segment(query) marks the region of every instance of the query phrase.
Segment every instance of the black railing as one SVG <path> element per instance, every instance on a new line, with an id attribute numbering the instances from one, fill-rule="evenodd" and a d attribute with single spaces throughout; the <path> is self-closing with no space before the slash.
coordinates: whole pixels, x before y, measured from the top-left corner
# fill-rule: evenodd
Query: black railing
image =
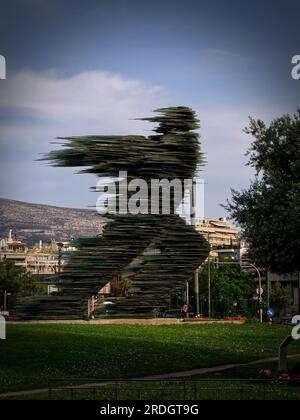
<path id="1" fill-rule="evenodd" d="M 164 401 L 181 400 L 185 401 L 200 400 L 300 400 L 300 381 L 289 381 L 281 382 L 266 380 L 255 379 L 251 380 L 247 379 L 201 379 L 181 380 L 177 379 L 159 380 L 95 380 L 62 380 L 49 380 L 49 400 L 106 400 L 110 401 L 127 400 L 157 400 Z"/>

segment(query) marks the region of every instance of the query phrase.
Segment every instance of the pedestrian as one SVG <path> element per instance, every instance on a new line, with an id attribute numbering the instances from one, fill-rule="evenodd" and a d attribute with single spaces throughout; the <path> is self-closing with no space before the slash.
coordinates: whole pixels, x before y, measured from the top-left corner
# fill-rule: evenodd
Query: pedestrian
<path id="1" fill-rule="evenodd" d="M 182 308 L 182 312 L 184 313 L 186 317 L 188 317 L 190 309 L 189 304 L 185 303 Z"/>

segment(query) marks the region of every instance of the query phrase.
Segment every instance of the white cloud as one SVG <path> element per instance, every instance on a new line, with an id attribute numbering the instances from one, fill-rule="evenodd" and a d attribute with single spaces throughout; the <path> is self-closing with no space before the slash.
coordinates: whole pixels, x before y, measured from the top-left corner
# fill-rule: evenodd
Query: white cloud
<path id="1" fill-rule="evenodd" d="M 201 119 L 201 133 L 204 151 L 207 155 L 208 163 L 206 169 L 211 176 L 225 177 L 224 181 L 230 176 L 235 177 L 237 182 L 248 182 L 249 177 L 253 175 L 253 170 L 245 166 L 249 159 L 245 155 L 251 144 L 253 138 L 243 132 L 244 128 L 249 125 L 249 115 L 256 119 L 260 118 L 268 124 L 273 119 L 281 115 L 285 111 L 275 106 L 267 108 L 259 105 L 254 106 L 250 104 L 231 107 L 212 106 L 208 107 L 202 106 L 197 106 L 198 114 Z"/>
<path id="2" fill-rule="evenodd" d="M 89 187 L 94 185 L 96 178 L 91 176 L 73 176 L 74 168 L 49 168 L 43 164 L 35 161 L 40 155 L 54 148 L 51 143 L 56 136 L 95 134 L 125 134 L 131 133 L 148 135 L 152 127 L 149 123 L 132 119 L 149 115 L 151 110 L 169 104 L 168 95 L 163 88 L 102 71 L 83 72 L 71 77 L 60 77 L 56 71 L 43 72 L 21 71 L 10 76 L 0 87 L 0 111 L 4 111 L 5 118 L 0 123 L 0 196 L 8 197 L 26 201 L 52 203 L 63 206 L 77 207 L 85 207 L 87 203 L 94 204 L 95 198 L 89 191 Z"/>
<path id="3" fill-rule="evenodd" d="M 54 71 L 43 73 L 28 71 L 22 71 L 13 75 L 1 86 L 0 103 L 0 108 L 13 111 L 13 114 L 20 114 L 37 120 L 41 119 L 71 127 L 74 129 L 97 130 L 99 134 L 108 131 L 115 133 L 119 130 L 127 132 L 134 131 L 136 127 L 146 126 L 129 120 L 147 115 L 151 109 L 165 104 L 167 94 L 162 87 L 149 85 L 139 81 L 127 79 L 119 75 L 101 71 L 93 71 L 85 72 L 69 77 L 61 77 Z"/>

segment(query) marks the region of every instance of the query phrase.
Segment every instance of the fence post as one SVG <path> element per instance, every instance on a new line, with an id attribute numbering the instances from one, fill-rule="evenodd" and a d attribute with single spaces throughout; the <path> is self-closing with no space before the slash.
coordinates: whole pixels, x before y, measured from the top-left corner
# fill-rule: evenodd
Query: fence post
<path id="1" fill-rule="evenodd" d="M 51 389 L 51 379 L 49 379 L 48 386 L 48 398 L 50 402 L 52 396 Z"/>
<path id="2" fill-rule="evenodd" d="M 6 338 L 6 320 L 4 316 L 0 315 L 0 340 L 5 340 Z"/>
<path id="3" fill-rule="evenodd" d="M 278 365 L 279 372 L 287 370 L 288 354 L 288 348 L 289 344 L 293 341 L 293 337 L 290 335 L 291 336 L 287 336 L 281 344 L 279 348 L 279 367 Z"/>

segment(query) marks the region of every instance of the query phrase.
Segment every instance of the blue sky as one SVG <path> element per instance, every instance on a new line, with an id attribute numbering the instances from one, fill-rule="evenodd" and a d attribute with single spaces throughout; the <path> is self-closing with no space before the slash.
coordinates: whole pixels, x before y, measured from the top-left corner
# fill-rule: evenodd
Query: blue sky
<path id="1" fill-rule="evenodd" d="M 0 20 L 0 53 L 7 59 L 7 80 L 0 80 L 0 161 L 1 175 L 0 196 L 24 201 L 45 203 L 69 207 L 85 207 L 94 205 L 97 197 L 88 190 L 96 182 L 93 177 L 85 175 L 73 175 L 73 169 L 53 169 L 35 162 L 39 155 L 51 149 L 50 143 L 56 136 L 90 134 L 113 134 L 132 133 L 148 135 L 151 126 L 130 119 L 147 115 L 156 107 L 172 105 L 189 105 L 197 111 L 201 120 L 202 147 L 208 162 L 202 174 L 206 181 L 206 216 L 211 217 L 222 217 L 225 211 L 218 205 L 230 197 L 230 188 L 240 189 L 248 186 L 253 174 L 244 156 L 251 139 L 242 132 L 249 115 L 269 121 L 283 113 L 293 112 L 300 104 L 300 82 L 291 79 L 291 58 L 300 52 L 298 22 L 300 7 L 299 1 L 289 0 L 242 1 L 162 0 L 143 1 L 131 0 L 88 0 L 84 2 L 76 0 L 2 0 Z"/>

